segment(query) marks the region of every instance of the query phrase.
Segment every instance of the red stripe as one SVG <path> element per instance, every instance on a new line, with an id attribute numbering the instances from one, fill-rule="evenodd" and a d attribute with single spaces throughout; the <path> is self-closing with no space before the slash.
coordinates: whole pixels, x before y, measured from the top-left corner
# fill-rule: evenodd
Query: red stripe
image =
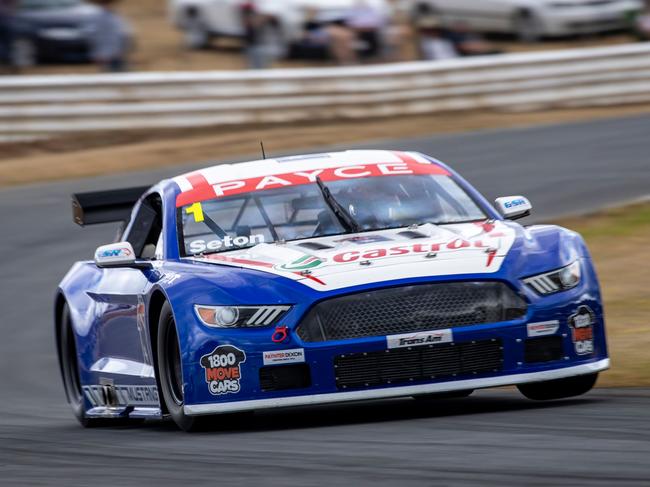
<path id="1" fill-rule="evenodd" d="M 295 272 L 293 273 L 299 276 L 304 277 L 313 281 L 317 282 L 317 283 L 322 285 L 325 286 L 326 284 L 321 280 L 312 275 L 306 274 L 308 275 L 303 274 L 299 272 Z"/>
<path id="2" fill-rule="evenodd" d="M 404 152 L 400 151 L 393 151 L 394 154 L 398 157 L 404 162 L 408 164 L 420 164 L 420 162 L 419 162 L 411 156 Z"/>
<path id="3" fill-rule="evenodd" d="M 189 191 L 181 193 L 177 198 L 177 207 L 188 205 L 201 201 L 207 201 L 216 197 L 213 187 L 209 184 L 203 174 L 198 171 L 186 175 L 186 178 L 193 187 L 193 189 Z"/>
<path id="4" fill-rule="evenodd" d="M 244 259 L 233 258 L 217 254 L 210 254 L 205 257 L 210 260 L 215 260 L 219 261 L 252 266 L 268 268 L 274 268 L 273 264 L 265 262 L 255 261 Z"/>

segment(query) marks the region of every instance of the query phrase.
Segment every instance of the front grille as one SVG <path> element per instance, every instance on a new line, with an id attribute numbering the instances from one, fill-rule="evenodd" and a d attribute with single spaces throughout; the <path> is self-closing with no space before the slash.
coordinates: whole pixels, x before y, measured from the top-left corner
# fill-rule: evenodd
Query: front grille
<path id="1" fill-rule="evenodd" d="M 335 370 L 336 382 L 339 389 L 361 388 L 393 384 L 467 376 L 473 376 L 477 374 L 497 372 L 503 369 L 503 352 L 501 340 L 494 339 L 485 341 L 457 344 L 414 347 L 409 349 L 400 349 L 366 353 L 342 355 L 335 358 Z"/>
<path id="2" fill-rule="evenodd" d="M 499 282 L 452 282 L 409 286 L 373 291 L 336 298 L 321 302 L 312 309 L 297 329 L 298 336 L 305 342 L 319 342 L 426 331 L 505 321 L 525 317 L 527 307 L 526 302 L 506 285 Z"/>

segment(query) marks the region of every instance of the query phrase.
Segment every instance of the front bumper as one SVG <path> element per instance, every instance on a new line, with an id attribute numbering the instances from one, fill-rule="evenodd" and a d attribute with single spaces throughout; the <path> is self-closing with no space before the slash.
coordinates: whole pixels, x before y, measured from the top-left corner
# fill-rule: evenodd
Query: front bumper
<path id="1" fill-rule="evenodd" d="M 522 384 L 594 373 L 609 368 L 603 312 L 598 292 L 586 283 L 573 290 L 542 298 L 531 292 L 527 295 L 529 303 L 527 315 L 522 319 L 499 323 L 453 328 L 453 343 L 427 345 L 434 357 L 439 347 L 490 342 L 499 342 L 502 352 L 500 368 L 492 370 L 466 371 L 462 373 L 423 378 L 422 374 L 390 383 L 373 383 L 344 387 L 337 379 L 336 365 L 341 356 L 376 355 L 388 352 L 388 340 L 386 336 L 317 343 L 303 343 L 295 332 L 296 323 L 288 323 L 290 331 L 286 340 L 276 344 L 271 340 L 274 330 L 208 330 L 193 339 L 194 344 L 199 344 L 192 361 L 184 366 L 186 409 L 187 415 L 202 415 L 261 409 L 385 398 Z M 264 386 L 261 370 L 290 365 L 308 369 L 309 380 L 298 387 L 270 390 Z M 209 374 L 205 358 L 218 349 L 223 352 L 210 360 L 215 361 L 227 352 L 244 353 L 236 359 L 235 384 L 230 382 L 220 389 L 213 387 L 209 382 L 218 379 L 214 368 Z M 593 338 L 588 351 L 577 346 L 571 321 L 579 311 L 586 308 L 593 312 Z M 527 354 L 531 341 L 540 338 L 554 338 L 558 354 L 547 360 L 531 360 Z M 290 362 L 275 363 L 268 360 L 268 352 L 294 351 Z M 539 335 L 532 332 L 529 323 L 557 323 Z M 425 346 L 414 346 L 409 349 L 421 349 Z"/>
<path id="2" fill-rule="evenodd" d="M 432 384 L 425 384 L 414 386 L 395 387 L 370 390 L 278 398 L 251 400 L 232 403 L 184 405 L 184 413 L 191 416 L 208 415 L 264 409 L 358 401 L 420 395 L 424 394 L 439 393 L 514 385 L 558 379 L 596 373 L 606 370 L 610 367 L 610 360 L 606 358 L 594 362 L 537 372 L 513 374 L 488 378 L 463 380 Z"/>

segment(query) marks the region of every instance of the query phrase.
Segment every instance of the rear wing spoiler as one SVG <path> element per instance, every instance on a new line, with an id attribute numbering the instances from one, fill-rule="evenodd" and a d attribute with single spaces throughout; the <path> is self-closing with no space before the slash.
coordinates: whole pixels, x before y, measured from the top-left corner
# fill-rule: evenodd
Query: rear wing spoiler
<path id="1" fill-rule="evenodd" d="M 149 190 L 149 186 L 122 189 L 72 194 L 72 200 L 73 218 L 74 222 L 81 226 L 115 222 L 128 222 L 133 208 L 135 204 L 145 192 Z"/>

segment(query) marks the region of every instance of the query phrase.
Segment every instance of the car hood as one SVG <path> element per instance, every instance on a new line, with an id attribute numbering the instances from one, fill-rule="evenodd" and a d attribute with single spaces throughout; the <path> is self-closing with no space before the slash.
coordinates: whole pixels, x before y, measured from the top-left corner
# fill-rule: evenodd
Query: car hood
<path id="1" fill-rule="evenodd" d="M 327 291 L 377 282 L 411 278 L 452 275 L 492 274 L 498 272 L 516 239 L 518 225 L 498 221 L 458 224 L 439 226 L 428 224 L 413 228 L 404 228 L 356 234 L 317 238 L 284 244 L 261 244 L 249 249 L 192 257 L 192 261 L 256 270 L 288 278 L 319 291 Z"/>

